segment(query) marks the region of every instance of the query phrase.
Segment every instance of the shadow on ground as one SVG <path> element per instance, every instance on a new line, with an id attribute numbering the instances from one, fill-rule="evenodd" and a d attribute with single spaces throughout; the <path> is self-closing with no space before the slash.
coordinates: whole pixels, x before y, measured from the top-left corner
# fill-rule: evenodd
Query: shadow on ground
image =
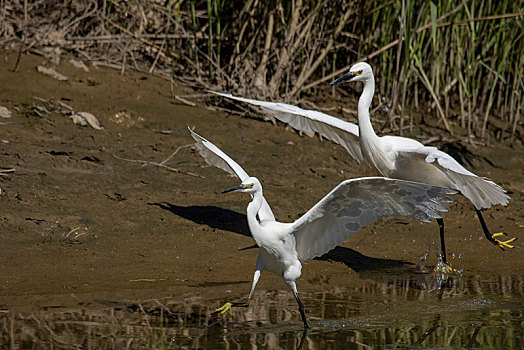
<path id="1" fill-rule="evenodd" d="M 316 258 L 318 260 L 333 261 L 345 264 L 348 267 L 357 272 L 371 271 L 374 270 L 396 269 L 404 267 L 412 267 L 414 264 L 405 261 L 390 259 L 375 258 L 364 255 L 357 251 L 346 247 L 337 246 L 332 250 L 320 257 Z"/>
<path id="2" fill-rule="evenodd" d="M 251 236 L 248 226 L 246 215 L 234 211 L 213 206 L 180 206 L 168 203 L 150 203 L 178 216 L 202 225 L 206 225 L 212 228 L 228 231 L 246 236 Z M 412 267 L 414 264 L 399 260 L 375 258 L 364 255 L 353 249 L 338 246 L 315 260 L 332 261 L 342 263 L 356 272 L 371 271 L 386 269 L 395 269 L 405 267 Z M 249 247 L 243 248 L 241 250 L 256 248 L 258 247 L 254 245 Z"/>
<path id="3" fill-rule="evenodd" d="M 206 225 L 212 228 L 228 231 L 250 237 L 251 235 L 248 227 L 246 215 L 234 211 L 213 206 L 180 206 L 168 203 L 150 203 L 150 205 L 155 205 L 176 215 L 199 224 Z"/>

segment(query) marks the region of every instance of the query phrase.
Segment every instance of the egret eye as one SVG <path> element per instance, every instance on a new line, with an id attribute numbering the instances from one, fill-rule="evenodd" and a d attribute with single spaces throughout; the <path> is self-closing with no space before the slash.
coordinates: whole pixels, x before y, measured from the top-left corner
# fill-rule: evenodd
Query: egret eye
<path id="1" fill-rule="evenodd" d="M 360 76 L 362 74 L 363 70 L 359 70 L 353 73 L 355 76 Z"/>
<path id="2" fill-rule="evenodd" d="M 254 185 L 255 184 L 252 183 L 244 185 L 244 188 L 247 189 L 252 189 Z"/>

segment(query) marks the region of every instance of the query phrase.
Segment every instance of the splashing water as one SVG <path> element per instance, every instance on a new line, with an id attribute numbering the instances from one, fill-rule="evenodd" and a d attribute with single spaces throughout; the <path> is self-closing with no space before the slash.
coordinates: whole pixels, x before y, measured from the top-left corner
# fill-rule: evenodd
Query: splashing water
<path id="1" fill-rule="evenodd" d="M 424 287 L 431 289 L 440 290 L 445 287 L 449 287 L 453 282 L 451 277 L 462 277 L 464 270 L 461 253 L 456 256 L 453 252 L 449 256 L 450 258 L 447 264 L 443 261 L 441 252 L 436 242 L 430 239 L 430 234 L 428 231 L 427 235 L 428 239 L 426 248 L 423 254 L 418 257 L 418 262 L 416 266 L 416 271 L 423 274 L 431 273 L 433 276 L 433 281 L 430 288 L 427 286 Z M 428 265 L 428 258 L 433 248 L 436 254 L 437 260 L 435 267 Z"/>
<path id="2" fill-rule="evenodd" d="M 430 271 L 426 265 L 428 257 L 431 249 L 431 244 L 428 240 L 427 245 L 425 251 L 422 255 L 418 257 L 418 262 L 416 266 L 416 271 L 422 273 L 426 273 Z M 428 235 L 429 237 L 429 232 Z"/>

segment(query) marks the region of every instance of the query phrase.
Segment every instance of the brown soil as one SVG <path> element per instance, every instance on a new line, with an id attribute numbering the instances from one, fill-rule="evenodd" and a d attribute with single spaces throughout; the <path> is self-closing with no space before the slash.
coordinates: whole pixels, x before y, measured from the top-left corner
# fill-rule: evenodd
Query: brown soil
<path id="1" fill-rule="evenodd" d="M 179 171 L 122 159 L 161 162 L 181 146 L 193 143 L 186 126 L 212 141 L 263 183 L 266 197 L 280 221 L 290 221 L 296 219 L 343 179 L 376 174 L 352 161 L 342 148 L 331 143 L 305 137 L 268 123 L 209 110 L 202 104 L 192 107 L 170 98 L 170 82 L 144 74 L 91 67 L 89 73 L 64 62 L 56 68 L 70 79 L 62 82 L 37 72 L 36 66 L 45 63 L 43 57 L 24 55 L 17 73 L 11 72 L 16 56 L 8 53 L 0 62 L 0 104 L 14 111 L 12 119 L 1 119 L 0 167 L 16 169 L 0 176 L 2 210 L 0 228 L 0 305 L 8 309 L 55 305 L 75 305 L 103 298 L 122 299 L 160 298 L 199 294 L 204 302 L 229 297 L 242 298 L 248 291 L 257 254 L 257 249 L 240 250 L 255 244 L 248 232 L 244 216 L 249 197 L 242 194 L 221 195 L 220 191 L 239 182 L 216 168 L 207 167 L 195 150 L 183 148 L 166 164 Z M 300 291 L 318 292 L 342 285 L 359 285 L 370 269 L 401 265 L 411 269 L 426 249 L 428 239 L 437 241 L 437 224 L 421 224 L 401 217 L 377 221 L 357 233 L 325 259 L 308 262 L 298 283 Z M 458 254 L 466 271 L 522 275 L 524 263 L 520 239 L 512 251 L 503 252 L 485 240 L 471 204 L 457 195 L 446 217 L 448 252 Z M 498 206 L 487 211 L 485 218 L 493 232 L 504 230 L 511 237 L 520 237 L 524 231 L 524 150 L 493 148 L 471 148 L 469 170 L 492 179 L 508 190 L 512 198 L 508 207 Z M 79 111 L 91 112 L 105 128 L 101 131 L 76 125 L 62 113 L 52 113 L 52 106 L 34 98 L 60 101 Z M 256 290 L 285 289 L 281 279 L 264 273 Z M 188 94 L 182 87 L 175 86 L 175 94 Z M 35 111 L 35 104 L 51 112 Z M 432 252 L 430 264 L 436 260 Z"/>

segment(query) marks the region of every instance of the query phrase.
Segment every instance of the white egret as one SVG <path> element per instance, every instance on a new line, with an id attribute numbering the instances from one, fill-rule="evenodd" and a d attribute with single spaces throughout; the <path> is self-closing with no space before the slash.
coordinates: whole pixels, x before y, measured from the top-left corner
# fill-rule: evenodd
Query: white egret
<path id="1" fill-rule="evenodd" d="M 257 260 L 251 288 L 245 302 L 229 302 L 217 310 L 223 313 L 235 306 L 247 307 L 262 271 L 266 270 L 281 276 L 296 298 L 305 328 L 309 328 L 303 305 L 298 295 L 295 281 L 301 276 L 302 262 L 322 255 L 339 245 L 365 225 L 380 217 L 393 216 L 407 216 L 427 223 L 434 218 L 441 218 L 439 211 L 446 212 L 447 208 L 437 201 L 449 202 L 452 200 L 445 194 L 453 194 L 457 191 L 408 181 L 376 177 L 352 179 L 343 181 L 299 219 L 292 223 L 282 223 L 269 216 L 270 209 L 263 196 L 262 186 L 257 178 L 251 177 L 234 161 L 212 143 L 190 130 L 192 136 L 196 141 L 196 147 L 208 164 L 216 166 L 239 177 L 242 183 L 238 186 L 223 191 L 223 193 L 238 191 L 248 193 L 253 197 L 247 208 L 247 218 L 250 231 L 260 249 Z"/>
<path id="2" fill-rule="evenodd" d="M 381 175 L 392 178 L 421 182 L 432 185 L 456 189 L 473 203 L 483 231 L 488 240 L 501 248 L 514 248 L 509 244 L 517 238 L 502 241 L 496 238 L 507 235 L 503 232 L 491 234 L 483 218 L 481 211 L 497 204 L 507 205 L 510 198 L 502 187 L 484 177 L 480 177 L 467 170 L 449 155 L 433 147 L 428 147 L 413 139 L 396 136 L 377 136 L 372 126 L 369 113 L 375 86 L 374 76 L 370 64 L 360 62 L 352 66 L 348 73 L 332 82 L 329 86 L 334 86 L 346 81 L 363 81 L 363 89 L 358 105 L 358 126 L 354 124 L 314 110 L 306 110 L 287 104 L 253 100 L 220 93 L 213 93 L 229 98 L 253 104 L 274 115 L 277 119 L 310 136 L 317 133 L 323 137 L 343 146 L 354 159 L 377 170 Z M 441 245 L 441 259 L 447 264 L 444 235 L 444 221 L 438 217 Z"/>

